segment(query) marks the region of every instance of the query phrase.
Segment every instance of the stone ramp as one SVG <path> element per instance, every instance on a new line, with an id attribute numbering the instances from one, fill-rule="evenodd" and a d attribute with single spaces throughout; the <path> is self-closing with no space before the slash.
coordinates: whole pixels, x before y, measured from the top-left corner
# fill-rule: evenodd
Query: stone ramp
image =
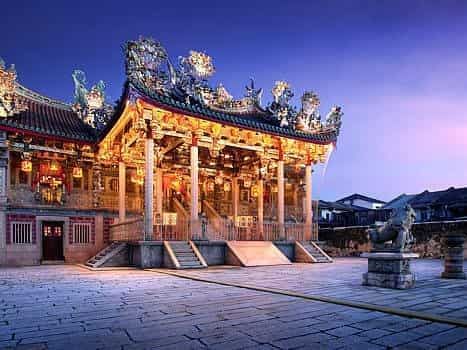
<path id="1" fill-rule="evenodd" d="M 292 264 L 289 260 L 272 242 L 258 241 L 228 241 L 227 244 L 226 259 L 226 263 L 230 265 L 249 267 L 254 266 L 283 265 Z"/>

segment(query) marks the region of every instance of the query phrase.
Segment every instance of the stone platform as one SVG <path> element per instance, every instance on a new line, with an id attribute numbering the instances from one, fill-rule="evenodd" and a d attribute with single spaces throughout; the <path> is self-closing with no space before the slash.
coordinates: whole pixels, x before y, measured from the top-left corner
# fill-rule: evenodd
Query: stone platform
<path id="1" fill-rule="evenodd" d="M 415 275 L 410 268 L 410 259 L 418 258 L 418 254 L 410 253 L 386 252 L 372 252 L 362 254 L 361 256 L 368 259 L 368 272 L 363 274 L 363 285 L 397 289 L 403 289 L 412 288 L 415 284 Z"/>

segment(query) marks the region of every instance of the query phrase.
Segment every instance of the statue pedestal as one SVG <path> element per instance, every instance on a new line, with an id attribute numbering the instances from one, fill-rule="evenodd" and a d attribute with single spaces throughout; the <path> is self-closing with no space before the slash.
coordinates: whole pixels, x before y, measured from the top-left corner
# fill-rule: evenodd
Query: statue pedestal
<path id="1" fill-rule="evenodd" d="M 464 248 L 465 236 L 462 234 L 455 233 L 446 234 L 443 238 L 443 241 L 446 247 L 446 255 L 444 260 L 445 266 L 445 271 L 441 275 L 442 278 L 459 279 L 465 279 L 466 275 L 463 270 L 464 256 Z"/>
<path id="2" fill-rule="evenodd" d="M 363 274 L 363 285 L 372 286 L 395 289 L 407 289 L 413 287 L 415 284 L 415 276 L 410 267 L 410 260 L 419 257 L 419 255 L 414 253 L 392 252 L 371 252 L 369 253 L 364 253 L 360 256 L 368 259 L 368 272 Z"/>

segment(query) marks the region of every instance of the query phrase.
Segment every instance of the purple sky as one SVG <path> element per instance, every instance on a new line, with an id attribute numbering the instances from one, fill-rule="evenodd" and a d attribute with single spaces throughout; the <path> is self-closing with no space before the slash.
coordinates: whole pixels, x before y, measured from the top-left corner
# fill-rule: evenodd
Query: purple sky
<path id="1" fill-rule="evenodd" d="M 2 5 L 0 56 L 8 63 L 16 63 L 20 81 L 28 87 L 55 98 L 71 101 L 73 91 L 71 73 L 74 68 L 84 69 L 91 84 L 102 78 L 108 85 L 108 94 L 114 100 L 119 97 L 125 79 L 121 46 L 125 40 L 136 39 L 139 35 L 150 36 L 161 41 L 174 59 L 192 49 L 204 51 L 213 57 L 217 71 L 212 83 L 222 82 L 236 96 L 240 96 L 249 77 L 255 77 L 257 85 L 265 89 L 263 103 L 271 100 L 270 90 L 275 80 L 286 80 L 291 83 L 296 95 L 296 103 L 304 90 L 317 91 L 321 98 L 321 112 L 324 116 L 333 104 L 343 105 L 345 116 L 337 150 L 333 153 L 324 177 L 322 168 L 315 169 L 314 196 L 331 200 L 356 192 L 388 200 L 403 192 L 414 193 L 428 189 L 467 186 L 467 1 L 263 1 L 212 1 L 184 2 L 179 0 L 170 2 L 150 1 L 77 2 L 51 1 L 9 1 Z"/>

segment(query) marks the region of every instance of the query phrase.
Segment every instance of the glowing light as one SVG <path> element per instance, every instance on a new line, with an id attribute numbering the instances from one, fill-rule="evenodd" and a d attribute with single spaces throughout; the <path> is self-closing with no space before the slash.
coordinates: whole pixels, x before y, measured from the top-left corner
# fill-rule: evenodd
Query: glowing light
<path id="1" fill-rule="evenodd" d="M 57 161 L 53 160 L 50 165 L 50 170 L 53 171 L 58 171 L 60 167 L 59 163 Z"/>
<path id="2" fill-rule="evenodd" d="M 83 176 L 83 169 L 80 167 L 74 167 L 72 171 L 72 174 L 73 178 L 82 178 Z"/>
<path id="3" fill-rule="evenodd" d="M 21 163 L 21 170 L 24 172 L 32 172 L 32 162 L 29 160 L 22 160 Z"/>

